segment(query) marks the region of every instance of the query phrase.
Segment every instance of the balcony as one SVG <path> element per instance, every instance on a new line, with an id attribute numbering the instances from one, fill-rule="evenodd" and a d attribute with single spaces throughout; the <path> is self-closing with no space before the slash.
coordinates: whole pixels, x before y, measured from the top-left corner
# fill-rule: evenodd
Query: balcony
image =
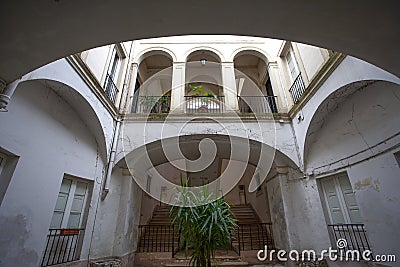
<path id="1" fill-rule="evenodd" d="M 106 79 L 104 85 L 104 90 L 108 98 L 114 103 L 115 103 L 116 96 L 118 93 L 119 92 L 116 85 L 115 84 L 111 75 L 107 73 L 106 75 Z"/>
<path id="2" fill-rule="evenodd" d="M 224 96 L 185 96 L 184 108 L 186 114 L 220 114 L 226 112 L 224 100 Z M 131 113 L 140 114 L 169 114 L 171 107 L 171 96 L 167 95 L 161 96 L 141 96 L 135 95 L 132 99 Z M 277 96 L 238 96 L 239 113 L 248 113 L 265 114 L 278 113 L 279 111 L 277 103 Z"/>
<path id="3" fill-rule="evenodd" d="M 83 239 L 84 229 L 72 228 L 67 229 L 49 229 L 45 251 L 42 260 L 41 267 L 48 266 L 75 261 L 79 259 L 79 251 L 82 240 Z"/>
<path id="4" fill-rule="evenodd" d="M 171 97 L 167 95 L 161 96 L 138 96 L 136 95 L 133 97 L 131 113 L 145 114 L 152 113 L 154 114 L 169 113 L 170 109 L 171 101 Z"/>
<path id="5" fill-rule="evenodd" d="M 337 242 L 344 239 L 348 243 L 340 249 L 346 250 L 356 250 L 362 253 L 366 250 L 371 251 L 370 245 L 368 241 L 364 224 L 329 224 L 328 227 L 331 232 L 332 237 L 334 238 L 335 246 L 337 246 Z"/>
<path id="6" fill-rule="evenodd" d="M 239 112 L 244 113 L 278 113 L 277 98 L 277 96 L 238 96 L 238 98 Z"/>
<path id="7" fill-rule="evenodd" d="M 185 96 L 185 103 L 186 113 L 223 113 L 224 111 L 224 96 Z"/>
<path id="8" fill-rule="evenodd" d="M 290 94 L 291 93 L 294 103 L 294 104 L 298 103 L 301 97 L 304 93 L 306 88 L 305 87 L 301 74 L 300 72 L 297 77 L 295 79 L 289 90 Z"/>

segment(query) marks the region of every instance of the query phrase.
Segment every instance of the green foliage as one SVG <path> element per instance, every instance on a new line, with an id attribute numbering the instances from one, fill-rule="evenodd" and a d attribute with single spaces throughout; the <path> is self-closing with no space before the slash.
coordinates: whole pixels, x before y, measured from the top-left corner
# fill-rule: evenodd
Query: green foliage
<path id="1" fill-rule="evenodd" d="M 157 102 L 159 98 L 159 97 L 143 95 L 144 96 L 140 96 L 139 101 L 140 99 L 140 104 L 143 106 L 145 111 L 148 111 L 152 109 Z"/>
<path id="2" fill-rule="evenodd" d="M 202 96 L 201 93 L 203 90 L 204 92 L 204 87 L 201 85 L 196 86 L 194 85 L 189 84 L 189 88 L 191 92 L 194 92 L 194 95 L 197 96 Z"/>
<path id="3" fill-rule="evenodd" d="M 194 96 L 204 96 L 204 98 L 201 98 L 201 101 L 205 104 L 206 104 L 210 103 L 211 99 L 209 98 L 212 97 L 217 98 L 217 96 L 213 94 L 208 92 L 204 93 L 201 93 L 204 91 L 204 87 L 201 85 L 196 86 L 194 85 L 189 84 L 189 87 L 190 91 L 194 93 Z"/>
<path id="4" fill-rule="evenodd" d="M 235 218 L 231 210 L 229 205 L 223 198 L 210 202 L 214 194 L 202 189 L 196 193 L 187 187 L 187 181 L 182 181 L 182 187 L 176 196 L 176 205 L 171 207 L 170 214 L 173 223 L 178 226 L 180 237 L 180 247 L 187 251 L 191 248 L 191 266 L 204 267 L 211 266 L 211 258 L 215 256 L 215 252 L 217 248 L 225 248 L 229 246 L 233 237 L 233 232 L 237 226 Z"/>

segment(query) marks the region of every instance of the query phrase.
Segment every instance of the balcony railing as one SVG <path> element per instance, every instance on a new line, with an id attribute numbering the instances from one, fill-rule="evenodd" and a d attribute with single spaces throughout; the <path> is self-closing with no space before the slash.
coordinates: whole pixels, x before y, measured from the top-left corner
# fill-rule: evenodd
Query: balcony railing
<path id="1" fill-rule="evenodd" d="M 263 249 L 265 245 L 272 249 L 274 248 L 274 243 L 272 231 L 272 223 L 252 223 L 250 224 L 239 224 L 237 229 L 236 238 L 232 243 L 232 246 L 236 252 L 240 255 L 240 251 L 258 250 Z"/>
<path id="2" fill-rule="evenodd" d="M 45 251 L 43 256 L 41 265 L 42 267 L 47 266 L 78 260 L 78 248 L 81 242 L 84 233 L 84 229 L 77 229 L 49 229 L 49 233 L 47 239 Z"/>
<path id="3" fill-rule="evenodd" d="M 106 79 L 104 85 L 104 90 L 108 98 L 114 103 L 116 98 L 116 96 L 118 93 L 119 92 L 116 85 L 115 84 L 111 75 L 107 73 L 106 75 Z"/>
<path id="4" fill-rule="evenodd" d="M 138 225 L 139 235 L 139 244 L 138 242 L 137 252 L 172 252 L 172 258 L 179 249 L 180 236 L 175 225 L 163 224 L 149 224 L 147 225 Z M 264 248 L 265 245 L 272 249 L 275 247 L 272 231 L 272 223 L 252 223 L 250 224 L 239 224 L 235 231 L 233 240 L 231 241 L 230 248 L 240 255 L 241 251 L 259 250 Z"/>
<path id="5" fill-rule="evenodd" d="M 220 113 L 224 112 L 224 97 L 222 96 L 185 96 L 186 110 L 187 113 Z"/>
<path id="6" fill-rule="evenodd" d="M 167 113 L 170 111 L 171 97 L 169 96 L 139 96 L 135 95 L 133 98 L 132 103 L 132 108 L 131 112 L 134 113 Z"/>
<path id="7" fill-rule="evenodd" d="M 172 252 L 173 256 L 178 247 L 179 239 L 179 234 L 175 233 L 175 229 L 174 225 L 162 225 L 150 224 L 148 225 L 139 225 L 138 229 L 139 231 L 139 242 L 137 252 Z"/>
<path id="8" fill-rule="evenodd" d="M 296 104 L 299 100 L 305 91 L 305 89 L 306 89 L 300 72 L 297 77 L 295 79 L 289 90 L 290 94 L 291 93 L 294 103 Z"/>
<path id="9" fill-rule="evenodd" d="M 328 226 L 335 240 L 335 247 L 339 239 L 346 239 L 347 245 L 343 248 L 345 251 L 350 250 L 356 250 L 362 253 L 366 250 L 371 250 L 367 237 L 364 224 L 329 224 Z"/>
<path id="10" fill-rule="evenodd" d="M 238 96 L 238 100 L 239 110 L 242 113 L 278 113 L 277 100 L 277 96 Z"/>

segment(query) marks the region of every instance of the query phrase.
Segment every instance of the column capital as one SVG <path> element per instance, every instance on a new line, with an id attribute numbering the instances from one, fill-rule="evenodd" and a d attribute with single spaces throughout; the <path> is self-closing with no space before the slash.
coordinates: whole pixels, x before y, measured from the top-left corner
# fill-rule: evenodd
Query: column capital
<path id="1" fill-rule="evenodd" d="M 228 67 L 232 66 L 233 67 L 234 66 L 234 62 L 221 62 L 220 64 L 223 66 L 230 66 Z"/>
<path id="2" fill-rule="evenodd" d="M 268 69 L 272 67 L 278 67 L 278 65 L 277 61 L 272 61 L 274 62 L 268 62 L 267 67 Z"/>
<path id="3" fill-rule="evenodd" d="M 174 66 L 186 65 L 186 62 L 174 62 L 172 63 L 173 65 Z"/>

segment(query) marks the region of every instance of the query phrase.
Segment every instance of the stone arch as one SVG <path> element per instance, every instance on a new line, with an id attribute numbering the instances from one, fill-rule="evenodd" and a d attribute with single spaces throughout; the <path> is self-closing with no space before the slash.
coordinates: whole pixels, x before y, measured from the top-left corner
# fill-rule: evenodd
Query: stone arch
<path id="1" fill-rule="evenodd" d="M 19 83 L 16 90 L 19 90 L 23 84 L 36 81 L 44 84 L 44 86 L 52 90 L 73 108 L 80 116 L 80 118 L 88 128 L 92 135 L 94 136 L 99 148 L 99 152 L 103 162 L 107 162 L 107 146 L 105 136 L 104 127 L 98 115 L 92 106 L 82 94 L 77 90 L 73 88 L 69 85 L 65 83 L 60 81 L 42 78 L 30 78 Z"/>
<path id="2" fill-rule="evenodd" d="M 221 81 L 216 79 L 216 77 L 213 77 L 209 75 L 205 75 L 199 74 L 201 75 L 198 75 L 190 77 L 189 78 L 187 82 L 191 83 L 192 82 L 206 82 L 218 85 L 222 84 L 221 83 Z"/>
<path id="3" fill-rule="evenodd" d="M 170 138 L 183 138 L 186 136 L 199 136 L 206 135 L 217 136 L 223 136 L 221 129 L 221 125 L 227 123 L 226 127 L 231 138 L 241 138 L 250 142 L 257 142 L 266 146 L 273 148 L 280 153 L 291 160 L 297 166 L 299 166 L 299 159 L 295 148 L 295 144 L 290 144 L 294 140 L 286 133 L 290 132 L 289 128 L 276 129 L 273 121 L 248 124 L 245 130 L 240 127 L 234 128 L 229 126 L 229 121 L 225 122 L 221 121 L 207 120 L 203 121 L 200 125 L 195 120 L 183 121 L 177 121 L 168 119 L 166 122 L 152 125 L 148 130 L 147 122 L 131 122 L 127 121 L 122 127 L 122 133 L 121 140 L 125 140 L 118 148 L 116 155 L 116 162 L 121 162 L 125 156 L 141 147 L 145 147 L 149 144 L 155 143 Z M 274 134 L 281 135 L 280 139 L 271 138 Z M 182 129 L 175 133 L 175 129 Z M 284 134 L 279 132 L 284 130 Z M 269 132 L 267 137 L 266 132 Z"/>
<path id="4" fill-rule="evenodd" d="M 297 118 L 298 123 L 295 123 L 294 126 L 297 138 L 300 156 L 304 159 L 304 153 L 307 129 L 308 129 L 312 119 L 317 110 L 317 109 L 326 98 L 335 91 L 344 86 L 361 81 L 370 81 L 374 80 L 385 81 L 400 84 L 400 79 L 397 77 L 377 67 L 358 59 L 351 57 L 346 57 L 322 85 L 302 108 L 298 110 L 293 114 L 293 118 Z M 348 74 L 350 70 L 351 74 Z"/>
<path id="5" fill-rule="evenodd" d="M 188 62 L 189 57 L 194 53 L 202 51 L 210 53 L 213 57 L 217 56 L 216 59 L 219 60 L 219 63 L 225 61 L 225 58 L 222 52 L 219 51 L 219 50 L 212 47 L 206 46 L 201 46 L 190 49 L 186 52 L 184 58 L 185 58 L 185 62 Z"/>
<path id="6" fill-rule="evenodd" d="M 137 63 L 138 65 L 146 58 L 153 55 L 163 55 L 171 59 L 173 63 L 177 61 L 177 58 L 174 52 L 171 50 L 167 48 L 163 47 L 150 47 L 152 48 L 148 48 L 139 52 L 134 59 L 133 62 Z"/>
<path id="7" fill-rule="evenodd" d="M 398 25 L 397 13 L 398 7 L 397 1 L 393 1 L 383 6 L 376 2 L 363 3 L 361 7 L 357 2 L 326 8 L 325 3 L 292 3 L 289 7 L 281 1 L 268 2 L 260 1 L 244 8 L 242 2 L 219 3 L 217 7 L 213 1 L 207 1 L 196 7 L 167 2 L 155 6 L 145 1 L 126 3 L 122 8 L 111 2 L 101 1 L 96 7 L 88 3 L 80 3 L 78 12 L 74 13 L 74 20 L 70 19 L 70 9 L 60 10 L 58 6 L 47 3 L 42 4 L 37 8 L 48 10 L 47 15 L 37 17 L 34 21 L 26 18 L 26 12 L 33 8 L 28 4 L 22 8 L 11 2 L 3 9 L 4 21 L 19 21 L 11 31 L 3 30 L 8 37 L 1 45 L 0 75 L 7 83 L 40 66 L 59 58 L 98 46 L 129 40 L 169 35 L 169 36 L 189 34 L 226 34 L 247 35 L 292 40 L 331 49 L 362 58 L 399 75 L 399 59 L 397 55 L 398 34 L 393 34 Z M 376 17 L 374 21 L 365 21 L 364 28 L 352 23 L 355 18 Z M 379 38 L 370 35 L 369 28 L 380 28 Z M 326 34 L 327 23 L 329 24 L 330 34 Z M 312 22 L 309 17 L 311 11 L 314 15 Z M 121 27 L 121 25 L 134 25 L 134 27 Z M 205 14 L 208 19 L 198 18 Z M 177 11 L 179 15 L 175 12 L 162 12 L 169 10 Z M 266 10 L 272 11 L 266 17 Z M 336 19 L 332 19 L 332 14 L 336 14 Z M 151 18 L 151 23 L 143 23 Z M 26 46 L 27 42 L 31 44 L 27 50 Z M 131 10 L 136 10 L 133 17 Z M 34 18 L 34 14 L 30 14 L 30 18 Z"/>
<path id="8" fill-rule="evenodd" d="M 149 48 L 142 51 L 136 56 L 134 61 L 138 63 L 138 68 L 137 83 L 140 83 L 140 87 L 135 87 L 135 91 L 137 96 L 147 95 L 148 94 L 156 96 L 160 96 L 167 92 L 171 90 L 172 82 L 172 64 L 176 61 L 176 57 L 174 53 L 170 50 L 166 48 L 160 47 L 155 48 Z M 151 79 L 155 77 L 157 79 Z"/>
<path id="9" fill-rule="evenodd" d="M 256 56 L 262 59 L 267 64 L 272 61 L 272 57 L 265 51 L 259 48 L 255 47 L 249 47 L 245 46 L 247 47 L 242 47 L 235 50 L 230 56 L 228 60 L 229 61 L 234 61 L 235 58 L 239 56 L 244 54 L 248 54 Z"/>
<path id="10" fill-rule="evenodd" d="M 321 173 L 330 172 L 355 164 L 385 151 L 400 143 L 400 119 L 398 115 L 400 111 L 400 97 L 399 84 L 383 80 L 361 80 L 343 86 L 334 91 L 320 103 L 312 117 L 307 129 L 304 147 L 304 163 L 308 173 L 317 175 Z"/>

